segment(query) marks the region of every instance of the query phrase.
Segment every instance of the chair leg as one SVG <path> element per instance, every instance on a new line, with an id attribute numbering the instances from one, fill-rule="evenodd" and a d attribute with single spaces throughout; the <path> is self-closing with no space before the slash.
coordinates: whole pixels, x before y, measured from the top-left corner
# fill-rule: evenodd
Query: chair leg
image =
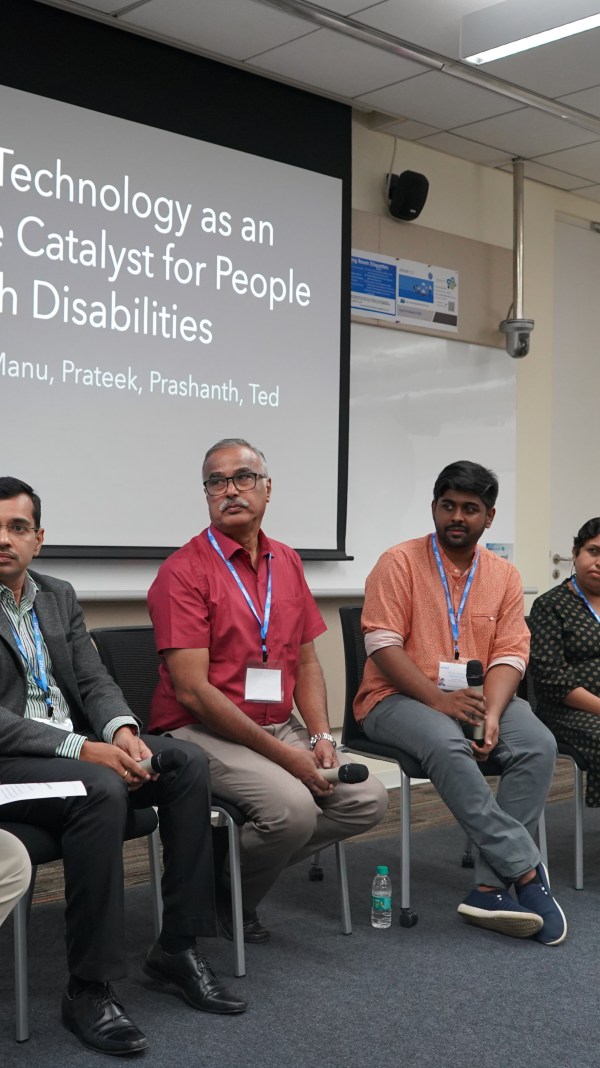
<path id="1" fill-rule="evenodd" d="M 352 933 L 351 917 L 349 899 L 345 847 L 344 842 L 338 842 L 335 847 L 336 851 L 336 859 L 341 901 L 341 919 L 342 931 L 346 936 Z"/>
<path id="2" fill-rule="evenodd" d="M 243 927 L 243 910 L 239 840 L 239 833 L 237 825 L 233 819 L 228 813 L 221 811 L 218 815 L 225 820 L 228 828 L 229 862 L 229 870 L 231 893 L 231 903 L 234 957 L 234 974 L 240 977 L 246 975 L 245 958 L 245 951 Z"/>
<path id="3" fill-rule="evenodd" d="M 574 770 L 574 794 L 575 816 L 575 877 L 574 888 L 577 890 L 583 890 L 583 825 L 584 803 L 584 779 L 582 770 L 573 760 Z"/>
<path id="4" fill-rule="evenodd" d="M 418 915 L 411 910 L 410 905 L 410 779 L 400 766 L 401 790 L 401 900 L 400 925 L 404 927 L 412 927 L 418 922 Z"/>
<path id="5" fill-rule="evenodd" d="M 29 917 L 35 882 L 37 867 L 32 865 L 32 874 L 29 888 L 19 900 L 13 911 L 14 945 L 15 990 L 16 1042 L 22 1043 L 28 1040 L 30 1036 L 28 1016 L 28 964 L 27 931 Z"/>
<path id="6" fill-rule="evenodd" d="M 542 808 L 537 827 L 537 840 L 539 844 L 539 850 L 541 854 L 541 862 L 548 872 L 550 878 L 550 869 L 548 865 L 548 839 L 546 835 L 546 813 Z"/>
<path id="7" fill-rule="evenodd" d="M 308 876 L 310 881 L 323 881 L 324 877 L 323 869 L 320 864 L 320 851 L 318 851 L 313 854 Z"/>
<path id="8" fill-rule="evenodd" d="M 162 916 L 163 906 L 161 890 L 161 875 L 160 864 L 159 835 L 158 828 L 155 828 L 154 832 L 147 837 L 148 845 L 150 877 L 152 897 L 153 924 L 154 928 L 155 938 L 158 939 L 162 926 Z"/>

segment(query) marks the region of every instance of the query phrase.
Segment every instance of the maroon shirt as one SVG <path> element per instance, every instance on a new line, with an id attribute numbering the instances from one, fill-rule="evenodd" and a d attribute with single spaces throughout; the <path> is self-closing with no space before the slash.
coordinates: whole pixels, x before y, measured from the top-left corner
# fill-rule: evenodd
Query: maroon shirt
<path id="1" fill-rule="evenodd" d="M 279 703 L 246 702 L 244 698 L 246 666 L 262 660 L 260 627 L 228 567 L 210 543 L 205 530 L 168 558 L 161 566 L 148 595 L 149 612 L 154 626 L 156 645 L 159 652 L 171 649 L 210 649 L 209 682 L 259 725 L 286 722 L 292 710 L 293 694 L 297 679 L 301 645 L 308 643 L 327 629 L 306 583 L 300 559 L 294 550 L 259 533 L 259 560 L 257 573 L 253 569 L 249 553 L 234 541 L 211 526 L 212 532 L 226 559 L 230 560 L 252 600 L 262 623 L 267 587 L 267 557 L 271 552 L 272 586 L 271 616 L 266 640 L 269 662 L 276 661 L 282 668 L 283 701 Z M 164 731 L 197 722 L 197 718 L 177 701 L 167 666 L 163 661 L 151 709 L 150 730 Z"/>

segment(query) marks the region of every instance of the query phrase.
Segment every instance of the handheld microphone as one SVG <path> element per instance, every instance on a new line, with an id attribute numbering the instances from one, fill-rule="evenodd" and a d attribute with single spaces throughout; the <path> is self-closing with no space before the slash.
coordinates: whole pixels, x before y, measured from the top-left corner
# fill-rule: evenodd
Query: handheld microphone
<path id="1" fill-rule="evenodd" d="M 139 763 L 139 767 L 151 774 L 157 774 L 169 772 L 183 765 L 186 761 L 186 756 L 181 750 L 174 748 L 158 752 L 150 757 L 143 760 Z"/>
<path id="2" fill-rule="evenodd" d="M 466 665 L 466 674 L 467 686 L 483 694 L 484 671 L 482 663 L 478 660 L 469 660 Z M 474 742 L 481 746 L 484 741 L 484 720 L 477 722 L 472 728 L 472 734 Z"/>
<path id="3" fill-rule="evenodd" d="M 337 783 L 338 781 L 342 783 L 355 783 L 364 782 L 369 776 L 369 770 L 367 766 L 360 764 L 352 763 L 348 763 L 338 767 L 330 768 L 318 768 L 319 772 L 328 782 Z"/>

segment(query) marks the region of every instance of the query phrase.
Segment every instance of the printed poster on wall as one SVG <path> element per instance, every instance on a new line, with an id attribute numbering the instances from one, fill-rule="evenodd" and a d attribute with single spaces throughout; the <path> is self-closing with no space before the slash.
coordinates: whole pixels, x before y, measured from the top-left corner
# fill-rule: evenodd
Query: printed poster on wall
<path id="1" fill-rule="evenodd" d="M 456 270 L 399 258 L 370 253 L 362 250 L 353 250 L 351 273 L 351 312 L 358 316 L 413 326 L 432 326 L 439 330 L 458 332 L 458 306 L 459 276 Z"/>

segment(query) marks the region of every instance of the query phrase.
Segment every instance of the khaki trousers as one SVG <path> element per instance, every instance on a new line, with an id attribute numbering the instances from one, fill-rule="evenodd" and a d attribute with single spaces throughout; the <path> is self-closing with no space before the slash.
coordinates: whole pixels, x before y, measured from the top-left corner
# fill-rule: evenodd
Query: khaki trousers
<path id="1" fill-rule="evenodd" d="M 252 911 L 274 883 L 282 870 L 323 848 L 369 829 L 381 820 L 387 808 L 387 791 L 376 777 L 372 777 L 359 784 L 336 784 L 332 796 L 317 800 L 302 782 L 265 757 L 242 745 L 218 737 L 198 724 L 172 730 L 173 737 L 200 745 L 208 755 L 212 787 L 217 795 L 233 803 L 248 815 L 249 821 L 240 828 L 240 846 L 244 909 Z M 293 715 L 286 723 L 263 728 L 285 744 L 309 748 L 309 736 L 304 726 Z M 347 763 L 349 758 L 340 753 L 340 763 Z"/>
<path id="2" fill-rule="evenodd" d="M 28 853 L 24 845 L 15 836 L 4 830 L 0 830 L 0 927 L 29 886 L 31 875 L 31 865 Z"/>

